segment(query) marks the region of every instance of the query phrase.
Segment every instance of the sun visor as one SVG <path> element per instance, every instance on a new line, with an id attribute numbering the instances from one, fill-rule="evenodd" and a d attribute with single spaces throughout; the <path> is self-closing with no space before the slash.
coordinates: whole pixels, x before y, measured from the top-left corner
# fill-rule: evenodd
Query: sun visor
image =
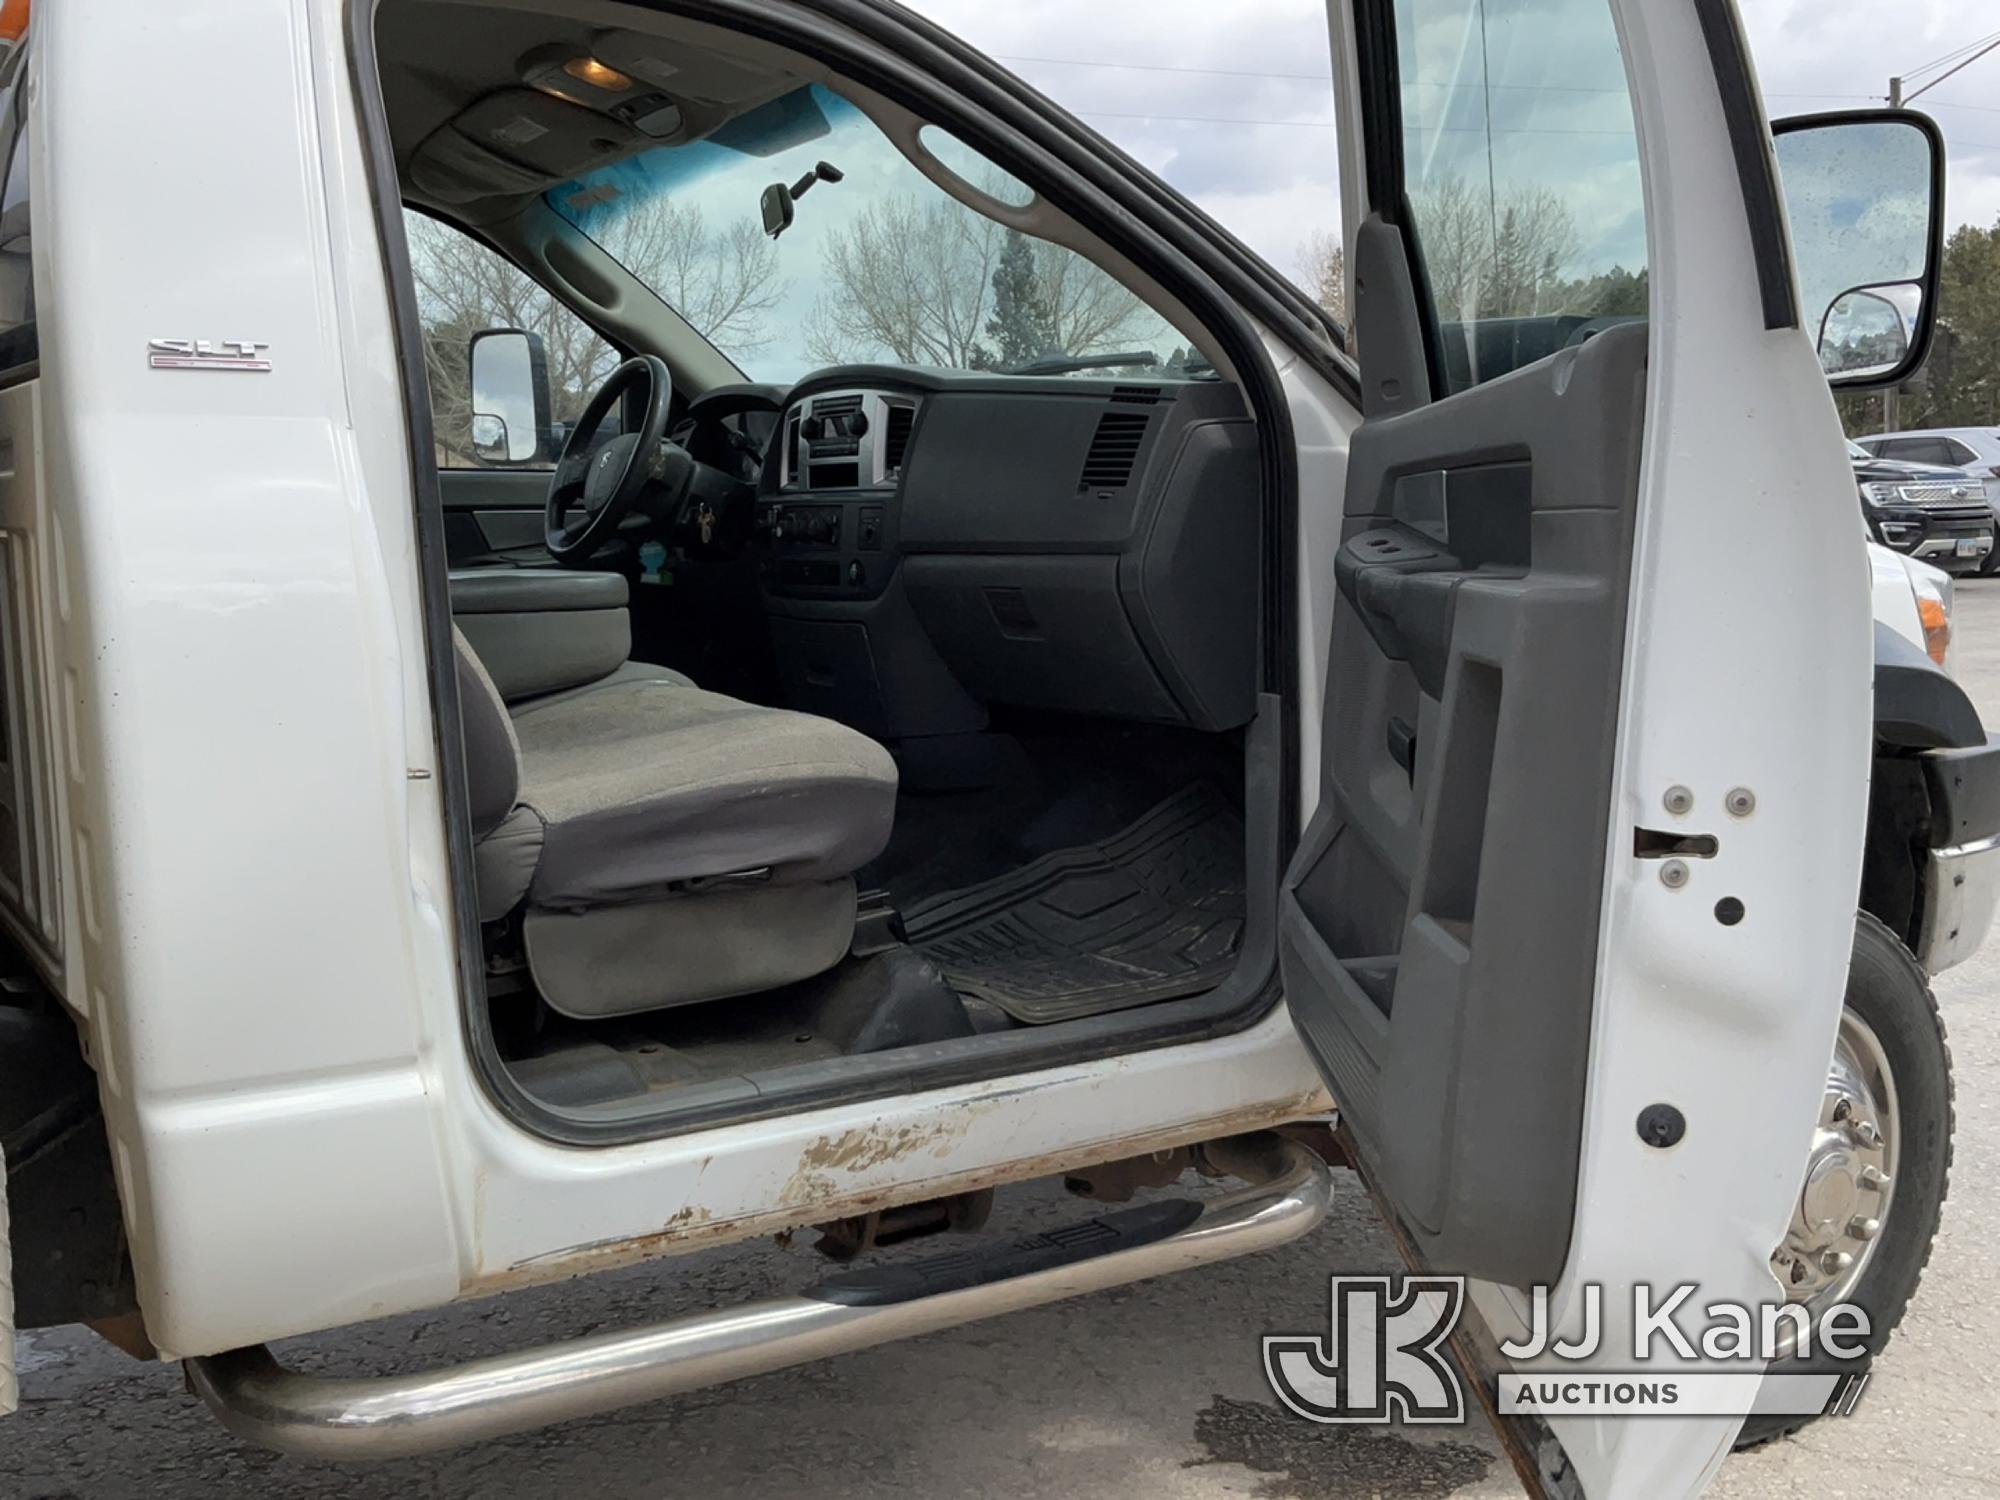
<path id="1" fill-rule="evenodd" d="M 497 155 L 532 170 L 551 182 L 576 176 L 641 149 L 648 143 L 641 135 L 608 116 L 526 89 L 507 89 L 482 97 L 451 122 L 461 133 Z"/>
<path id="2" fill-rule="evenodd" d="M 546 185 L 545 177 L 506 161 L 460 133 L 454 124 L 446 123 L 425 140 L 411 158 L 409 171 L 414 186 L 438 203 L 465 204 L 492 197 L 519 195 L 536 191 Z"/>

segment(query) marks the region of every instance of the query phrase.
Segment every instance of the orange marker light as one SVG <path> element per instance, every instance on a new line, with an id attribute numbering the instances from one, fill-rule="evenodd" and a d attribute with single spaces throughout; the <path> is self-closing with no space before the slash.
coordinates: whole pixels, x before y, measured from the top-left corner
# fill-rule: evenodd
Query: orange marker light
<path id="1" fill-rule="evenodd" d="M 1951 639 L 1951 628 L 1949 618 L 1940 602 L 1931 598 L 1919 598 L 1917 604 L 1927 652 L 1933 661 L 1943 667 Z"/>

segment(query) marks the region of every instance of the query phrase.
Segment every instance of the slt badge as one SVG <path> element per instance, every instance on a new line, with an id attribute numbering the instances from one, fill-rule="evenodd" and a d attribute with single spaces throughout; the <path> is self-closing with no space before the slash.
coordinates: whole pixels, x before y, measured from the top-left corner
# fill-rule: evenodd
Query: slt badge
<path id="1" fill-rule="evenodd" d="M 257 351 L 269 349 L 269 343 L 262 341 L 234 340 L 213 341 L 158 338 L 149 341 L 149 366 L 155 369 L 198 370 L 269 373 L 273 367 L 269 358 L 259 357 Z"/>

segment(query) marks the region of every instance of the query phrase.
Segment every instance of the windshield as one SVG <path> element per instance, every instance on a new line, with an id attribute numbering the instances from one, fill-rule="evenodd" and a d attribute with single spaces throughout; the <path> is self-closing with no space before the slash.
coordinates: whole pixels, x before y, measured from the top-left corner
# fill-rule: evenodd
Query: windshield
<path id="1" fill-rule="evenodd" d="M 825 365 L 875 361 L 1011 373 L 1159 379 L 1211 378 L 1214 372 L 1175 330 L 1134 294 L 1071 250 L 1018 233 L 960 203 L 931 181 L 853 104 L 815 84 L 746 113 L 698 143 L 652 150 L 551 189 L 548 204 L 639 278 L 752 379 L 788 384 Z M 1002 204 L 1025 205 L 1030 190 L 947 135 L 926 126 L 921 143 L 940 161 Z M 773 184 L 792 190 L 825 164 L 834 168 L 796 196 L 792 222 L 775 240 L 766 234 L 759 204 Z"/>
<path id="2" fill-rule="evenodd" d="M 1851 460 L 1872 460 L 1874 455 L 1856 443 L 1850 440 L 1847 444 L 1848 455 Z"/>

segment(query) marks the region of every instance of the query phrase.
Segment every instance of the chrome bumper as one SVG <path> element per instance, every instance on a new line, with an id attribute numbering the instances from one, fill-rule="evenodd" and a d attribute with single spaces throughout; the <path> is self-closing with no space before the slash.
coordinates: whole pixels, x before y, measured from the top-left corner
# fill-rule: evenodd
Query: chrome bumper
<path id="1" fill-rule="evenodd" d="M 1959 555 L 1957 548 L 1960 538 L 1944 537 L 1925 540 L 1912 550 L 1911 555 L 1919 559 L 1942 555 L 1954 557 Z M 1984 558 L 1994 550 L 1995 538 L 1989 534 L 1971 538 L 1975 545 L 1968 556 Z"/>
<path id="2" fill-rule="evenodd" d="M 1960 845 L 1930 851 L 1925 867 L 1924 921 L 1916 952 L 1926 971 L 1934 975 L 1968 958 L 1984 941 L 2000 901 L 2000 833 Z"/>

